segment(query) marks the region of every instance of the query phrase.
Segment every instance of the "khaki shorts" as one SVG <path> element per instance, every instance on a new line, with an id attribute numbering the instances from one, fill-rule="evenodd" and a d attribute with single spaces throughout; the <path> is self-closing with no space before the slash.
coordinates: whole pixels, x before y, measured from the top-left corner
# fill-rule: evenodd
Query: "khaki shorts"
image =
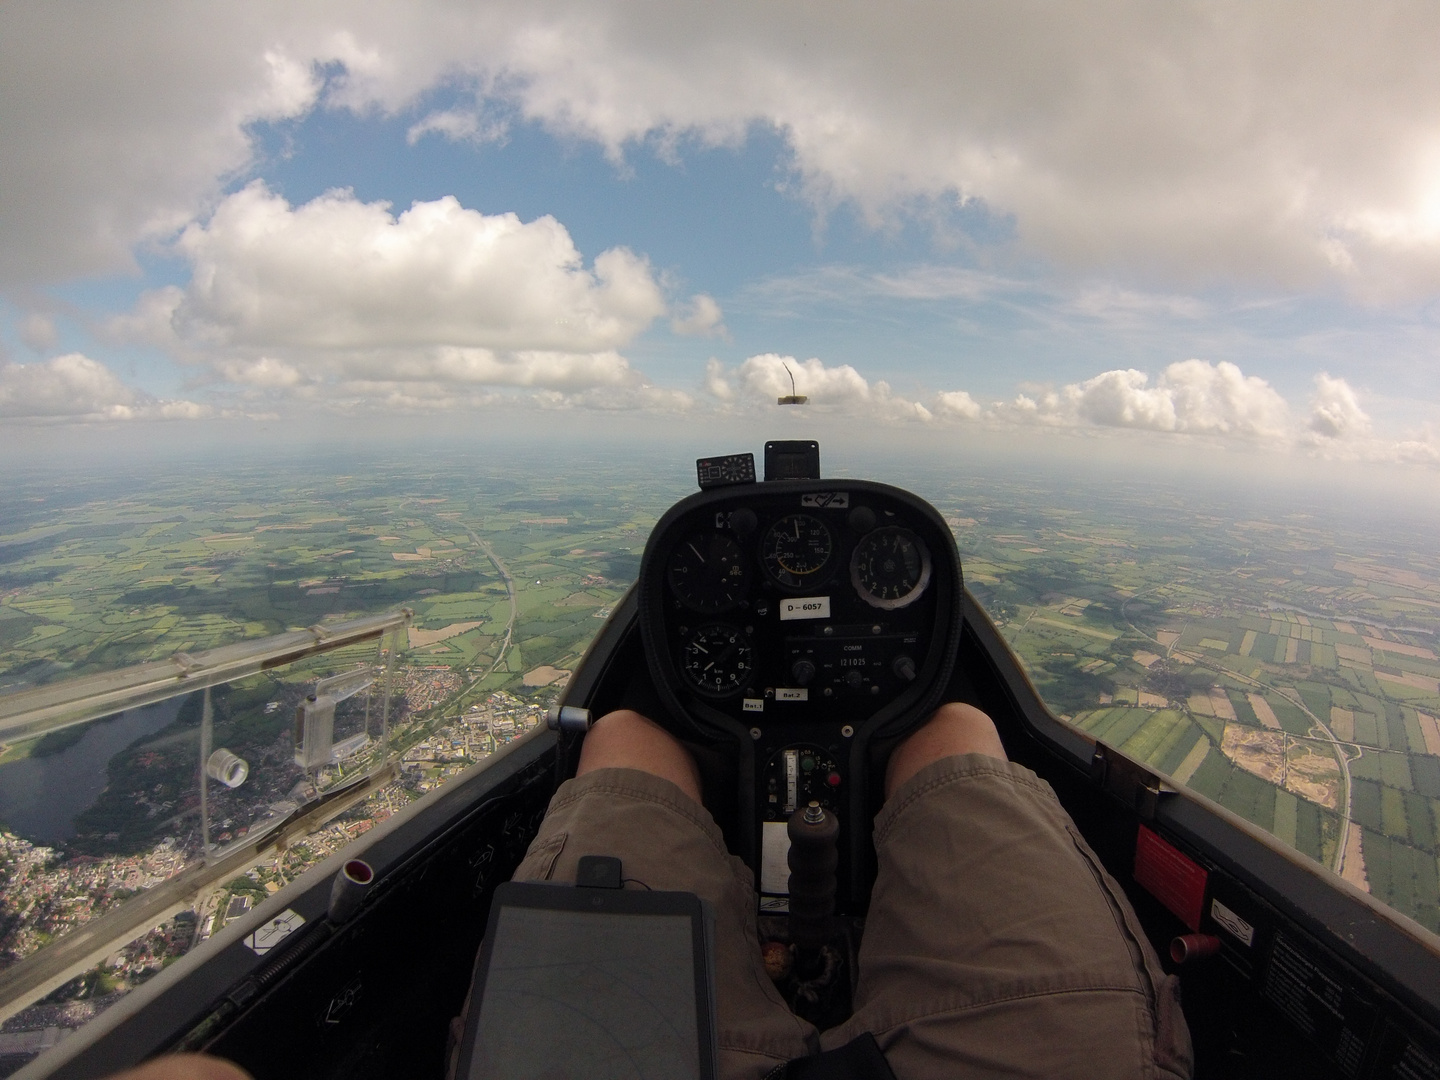
<path id="1" fill-rule="evenodd" d="M 932 763 L 906 782 L 885 805 L 874 826 L 879 868 L 860 952 L 855 1014 L 844 1025 L 821 1034 L 790 1012 L 764 971 L 756 930 L 756 899 L 751 872 L 728 852 L 710 814 L 666 780 L 630 769 L 602 769 L 560 787 L 515 879 L 573 882 L 580 855 L 617 855 L 627 876 L 654 889 L 692 891 L 710 902 L 716 914 L 718 1043 L 723 1078 L 760 1078 L 781 1062 L 844 1044 L 867 1030 L 874 1034 L 899 1080 L 972 1076 L 1077 1077 L 1186 1077 L 1191 1073 L 1191 1049 L 1174 978 L 1165 976 L 1130 907 L 1044 782 L 1023 766 L 978 755 L 962 755 Z"/>

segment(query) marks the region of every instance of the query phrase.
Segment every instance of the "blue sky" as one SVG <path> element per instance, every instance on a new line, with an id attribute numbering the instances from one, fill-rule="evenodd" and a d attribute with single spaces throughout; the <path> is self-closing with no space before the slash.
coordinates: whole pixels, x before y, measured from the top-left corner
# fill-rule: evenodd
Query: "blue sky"
<path id="1" fill-rule="evenodd" d="M 422 431 L 478 421 L 634 431 L 786 431 L 808 424 L 841 437 L 935 445 L 1091 446 L 1107 437 L 1179 457 L 1201 453 L 1240 467 L 1259 457 L 1410 469 L 1427 485 L 1440 467 L 1440 80 L 1424 50 L 1440 16 L 1411 4 L 1325 4 L 1325 12 L 1249 5 L 1102 3 L 1067 12 L 917 2 L 887 15 L 856 5 L 816 19 L 805 4 L 739 4 L 716 10 L 617 2 L 598 4 L 249 5 L 233 12 L 162 3 L 82 20 L 51 4 L 10 3 L 0 15 L 0 435 L 15 439 L 245 439 L 301 416 L 328 426 Z M 812 402 L 800 420 L 773 403 L 791 374 Z"/>

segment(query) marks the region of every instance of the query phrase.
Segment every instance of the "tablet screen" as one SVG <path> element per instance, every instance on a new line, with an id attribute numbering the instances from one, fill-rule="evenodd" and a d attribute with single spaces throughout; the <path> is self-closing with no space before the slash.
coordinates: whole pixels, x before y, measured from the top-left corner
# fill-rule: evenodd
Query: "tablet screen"
<path id="1" fill-rule="evenodd" d="M 684 915 L 573 911 L 504 905 L 499 910 L 481 1002 L 476 1045 L 468 1076 L 473 1080 L 568 1077 L 608 1078 L 700 1078 L 692 920 Z"/>

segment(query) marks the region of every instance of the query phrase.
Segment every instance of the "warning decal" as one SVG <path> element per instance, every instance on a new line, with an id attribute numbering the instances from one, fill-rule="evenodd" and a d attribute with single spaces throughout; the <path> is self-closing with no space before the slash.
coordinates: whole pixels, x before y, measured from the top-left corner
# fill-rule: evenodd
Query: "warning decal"
<path id="1" fill-rule="evenodd" d="M 1199 929 L 1208 872 L 1149 828 L 1142 824 L 1138 830 L 1133 878 L 1194 932 Z"/>

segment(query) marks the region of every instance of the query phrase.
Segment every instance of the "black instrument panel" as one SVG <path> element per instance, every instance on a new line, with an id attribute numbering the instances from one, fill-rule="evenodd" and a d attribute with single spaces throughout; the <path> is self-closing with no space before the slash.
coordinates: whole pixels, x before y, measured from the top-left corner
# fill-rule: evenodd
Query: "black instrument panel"
<path id="1" fill-rule="evenodd" d="M 859 726 L 927 706 L 948 672 L 960 624 L 961 573 L 952 535 L 933 507 L 909 493 L 874 482 L 827 480 L 738 485 L 695 495 L 678 504 L 660 520 L 646 547 L 640 579 L 641 622 L 649 664 L 662 697 L 672 710 L 702 728 L 763 728 L 820 723 Z"/>

